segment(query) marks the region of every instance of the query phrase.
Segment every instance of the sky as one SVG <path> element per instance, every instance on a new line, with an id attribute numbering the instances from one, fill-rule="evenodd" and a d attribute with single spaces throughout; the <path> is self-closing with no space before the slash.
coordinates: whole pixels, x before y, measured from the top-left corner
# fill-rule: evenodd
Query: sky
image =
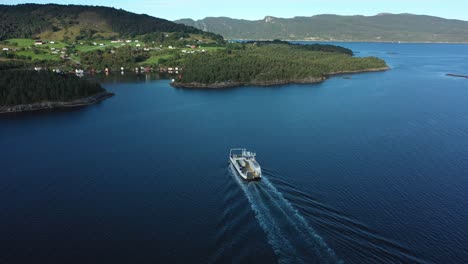
<path id="1" fill-rule="evenodd" d="M 311 16 L 319 14 L 362 15 L 375 15 L 381 13 L 408 13 L 429 15 L 468 21 L 468 0 L 391 0 L 316 0 L 257 0 L 186 0 L 137 0 L 133 1 L 125 0 L 96 0 L 92 1 L 78 0 L 31 0 L 27 1 L 19 0 L 0 0 L 0 4 L 39 3 L 97 5 L 114 7 L 141 14 L 145 14 L 170 20 L 185 18 L 200 19 L 211 16 L 225 16 L 235 18 L 253 20 L 259 20 L 269 16 L 288 18 L 296 16 Z"/>

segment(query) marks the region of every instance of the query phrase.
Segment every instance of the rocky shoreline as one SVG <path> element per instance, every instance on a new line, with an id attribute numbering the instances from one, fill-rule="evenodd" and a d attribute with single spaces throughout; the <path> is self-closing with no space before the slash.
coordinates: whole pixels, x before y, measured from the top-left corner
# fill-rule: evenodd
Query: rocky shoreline
<path id="1" fill-rule="evenodd" d="M 230 88 L 244 86 L 270 86 L 300 83 L 304 84 L 309 83 L 316 83 L 324 81 L 327 78 L 323 77 L 319 77 L 317 78 L 311 78 L 300 80 L 293 80 L 295 81 L 287 80 L 277 80 L 258 82 L 250 82 L 246 83 L 242 82 L 234 82 L 230 81 L 226 82 L 219 82 L 210 84 L 196 83 L 182 83 L 174 82 L 170 85 L 177 88 L 192 88 L 207 89 Z"/>
<path id="2" fill-rule="evenodd" d="M 259 82 L 232 82 L 232 81 L 212 83 L 213 84 L 193 83 L 188 83 L 172 82 L 171 86 L 178 88 L 208 89 L 230 88 L 244 86 L 271 86 L 291 84 L 304 84 L 319 83 L 324 81 L 332 76 L 346 74 L 350 74 L 370 72 L 376 72 L 385 71 L 391 69 L 388 67 L 384 67 L 382 68 L 378 68 L 362 70 L 352 71 L 345 71 L 329 73 L 324 77 L 313 77 L 304 79 L 294 80 L 275 80 Z"/>
<path id="3" fill-rule="evenodd" d="M 68 108 L 85 106 L 95 104 L 108 98 L 114 96 L 114 93 L 106 92 L 102 92 L 88 97 L 66 102 L 57 101 L 55 102 L 51 102 L 49 101 L 36 103 L 19 105 L 11 106 L 0 106 L 0 114 L 13 113 L 34 111 L 41 110 L 59 108 Z"/>

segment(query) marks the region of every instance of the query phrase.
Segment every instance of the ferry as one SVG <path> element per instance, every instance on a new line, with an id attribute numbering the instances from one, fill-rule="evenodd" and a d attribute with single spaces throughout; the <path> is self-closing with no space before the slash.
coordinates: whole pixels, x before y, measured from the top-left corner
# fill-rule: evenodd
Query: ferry
<path id="1" fill-rule="evenodd" d="M 261 179 L 262 175 L 261 167 L 256 160 L 256 153 L 248 151 L 245 149 L 240 148 L 230 149 L 230 162 L 236 171 L 243 179 L 248 181 L 259 180 Z"/>

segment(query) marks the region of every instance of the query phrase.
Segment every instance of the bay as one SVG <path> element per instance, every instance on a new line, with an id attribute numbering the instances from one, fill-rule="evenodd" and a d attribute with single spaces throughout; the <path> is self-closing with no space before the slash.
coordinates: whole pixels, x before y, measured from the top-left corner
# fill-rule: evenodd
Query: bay
<path id="1" fill-rule="evenodd" d="M 103 263 L 181 263 L 257 262 L 350 263 L 465 263 L 468 259 L 468 232 L 466 226 L 468 215 L 468 132 L 468 79 L 445 76 L 446 73 L 468 74 L 468 45 L 451 44 L 338 43 L 357 52 L 355 56 L 376 56 L 386 60 L 392 70 L 384 72 L 337 76 L 319 84 L 266 87 L 246 87 L 218 90 L 189 90 L 172 88 L 167 80 L 143 76 L 103 79 L 103 86 L 117 95 L 97 105 L 71 110 L 4 116 L 0 117 L 0 235 L 0 263 Z M 228 151 L 234 147 L 246 147 L 257 152 L 265 177 L 259 183 L 245 183 L 232 173 L 228 164 Z"/>

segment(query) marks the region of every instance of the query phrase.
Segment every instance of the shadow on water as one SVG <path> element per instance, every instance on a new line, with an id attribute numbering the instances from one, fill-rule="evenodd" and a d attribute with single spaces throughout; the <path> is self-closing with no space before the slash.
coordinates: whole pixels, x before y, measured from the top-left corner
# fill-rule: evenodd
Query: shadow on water
<path id="1" fill-rule="evenodd" d="M 164 79 L 169 80 L 175 77 L 174 76 L 166 73 L 150 72 L 137 73 L 137 72 L 128 71 L 126 72 L 114 72 L 107 74 L 102 73 L 98 73 L 91 75 L 84 75 L 88 80 L 95 81 L 104 84 L 109 84 L 114 83 L 118 84 L 125 83 L 135 83 L 150 82 Z"/>

